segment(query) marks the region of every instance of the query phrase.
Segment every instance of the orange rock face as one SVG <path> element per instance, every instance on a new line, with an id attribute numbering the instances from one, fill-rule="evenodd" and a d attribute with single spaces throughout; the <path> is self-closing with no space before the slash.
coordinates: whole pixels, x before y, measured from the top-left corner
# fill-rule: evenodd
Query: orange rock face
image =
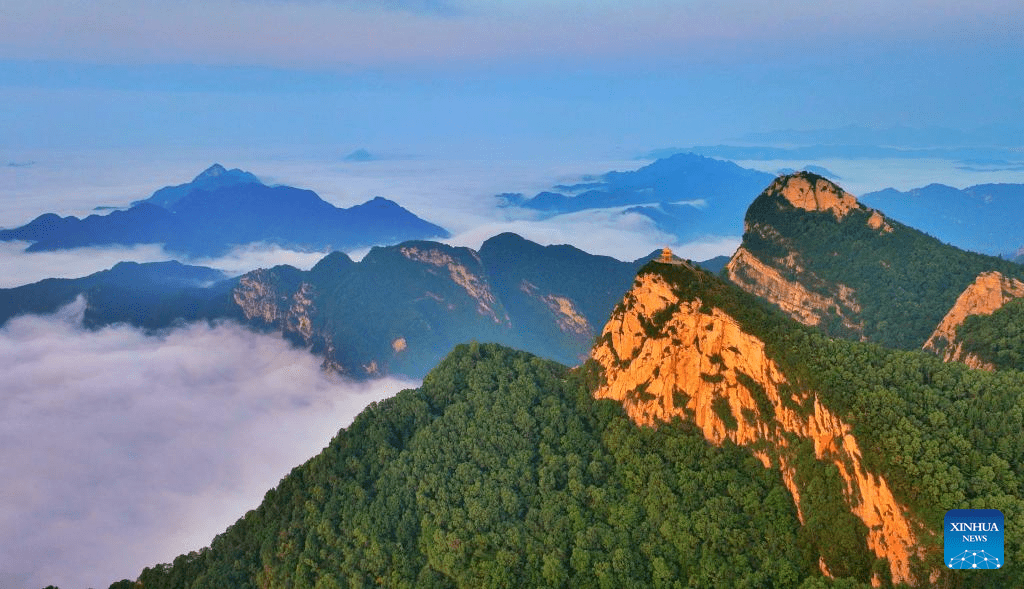
<path id="1" fill-rule="evenodd" d="M 957 331 L 967 317 L 974 315 L 990 315 L 1011 300 L 1024 296 L 1024 282 L 1005 277 L 999 272 L 982 272 L 971 285 L 962 293 L 928 340 L 924 344 L 923 348 L 943 357 L 946 362 L 955 361 L 962 362 L 974 368 L 993 369 L 992 365 L 963 350 L 963 343 L 957 338 Z"/>
<path id="2" fill-rule="evenodd" d="M 778 467 L 799 508 L 800 490 L 795 483 L 786 436 L 793 434 L 812 441 L 817 459 L 835 464 L 846 483 L 845 497 L 851 511 L 869 528 L 868 547 L 878 556 L 889 560 L 893 581 L 913 583 L 909 561 L 916 552 L 916 529 L 884 479 L 867 471 L 850 426 L 820 403 L 812 391 L 791 392 L 785 374 L 766 353 L 763 341 L 743 331 L 734 319 L 718 308 L 704 309 L 701 300 L 680 301 L 663 277 L 643 274 L 605 327 L 602 337 L 591 355 L 603 368 L 605 383 L 594 396 L 620 401 L 635 424 L 649 426 L 677 417 L 695 422 L 711 443 L 720 444 L 727 439 L 742 446 L 759 445 L 755 453 L 764 465 Z M 725 407 L 731 418 L 723 418 Z M 772 450 L 763 451 L 765 441 Z"/>
<path id="3" fill-rule="evenodd" d="M 832 182 L 824 178 L 810 176 L 803 173 L 777 178 L 767 190 L 778 190 L 793 206 L 810 211 L 831 212 L 840 220 L 853 210 L 861 206 L 854 197 Z"/>
<path id="4" fill-rule="evenodd" d="M 846 326 L 852 329 L 860 329 L 859 325 L 854 318 L 860 311 L 853 289 L 841 284 L 836 286 L 836 295 L 828 296 L 809 290 L 796 280 L 787 279 L 779 270 L 763 262 L 741 246 L 735 253 L 726 267 L 729 280 L 741 288 L 772 303 L 801 323 L 811 326 L 817 326 L 824 316 L 831 312 L 838 314 Z M 798 274 L 808 274 L 791 258 L 786 265 Z"/>

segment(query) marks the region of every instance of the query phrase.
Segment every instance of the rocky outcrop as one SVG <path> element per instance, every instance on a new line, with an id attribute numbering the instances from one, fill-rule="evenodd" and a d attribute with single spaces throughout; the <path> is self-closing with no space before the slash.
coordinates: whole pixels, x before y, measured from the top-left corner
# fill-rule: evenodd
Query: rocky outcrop
<path id="1" fill-rule="evenodd" d="M 564 333 L 574 335 L 591 337 L 593 332 L 591 325 L 568 297 L 541 293 L 538 287 L 524 279 L 520 284 L 520 290 L 545 305 L 552 315 L 557 326 Z"/>
<path id="2" fill-rule="evenodd" d="M 711 443 L 720 444 L 727 440 L 750 448 L 766 467 L 778 467 L 800 510 L 800 492 L 794 470 L 790 439 L 795 436 L 812 442 L 816 458 L 836 465 L 846 484 L 845 499 L 850 509 L 868 528 L 867 546 L 879 557 L 889 560 L 893 582 L 914 582 L 909 565 L 917 550 L 916 524 L 910 520 L 883 478 L 867 471 L 851 427 L 821 403 L 813 391 L 795 391 L 782 370 L 766 353 L 764 342 L 744 331 L 736 320 L 720 309 L 706 306 L 700 299 L 680 300 L 664 277 L 650 273 L 641 275 L 605 327 L 591 357 L 602 367 L 604 381 L 594 396 L 621 401 L 631 419 L 639 425 L 649 426 L 678 417 L 695 423 Z"/>
<path id="3" fill-rule="evenodd" d="M 232 292 L 233 300 L 249 323 L 280 331 L 283 336 L 298 344 L 318 350 L 324 356 L 323 367 L 343 372 L 334 355 L 334 346 L 329 335 L 315 329 L 313 319 L 318 312 L 315 304 L 316 290 L 312 284 L 302 281 L 297 288 L 284 283 L 277 274 L 269 270 L 261 269 L 242 276 Z"/>
<path id="4" fill-rule="evenodd" d="M 474 273 L 450 255 L 437 249 L 430 249 L 414 247 L 401 247 L 400 252 L 409 259 L 447 270 L 452 281 L 464 289 L 468 295 L 477 301 L 479 314 L 488 316 L 496 323 L 505 324 L 509 322 L 507 315 L 498 313 L 498 303 L 485 278 Z M 479 257 L 473 253 L 476 258 L 476 263 L 480 262 Z"/>
<path id="5" fill-rule="evenodd" d="M 799 173 L 780 177 L 766 190 L 776 191 L 780 194 L 795 207 L 810 211 L 829 212 L 833 213 L 840 221 L 852 210 L 857 209 L 861 206 L 854 197 L 832 182 L 822 177 L 806 173 Z"/>
<path id="6" fill-rule="evenodd" d="M 726 267 L 728 278 L 737 286 L 774 304 L 797 321 L 810 326 L 818 326 L 827 315 L 834 314 L 842 318 L 843 325 L 856 331 L 860 326 L 855 319 L 860 310 L 852 289 L 842 284 L 834 285 L 835 293 L 831 296 L 811 291 L 798 280 L 786 278 L 778 269 L 764 263 L 742 246 L 735 253 Z M 781 264 L 793 273 L 809 282 L 823 284 L 821 280 L 806 271 L 796 263 L 794 254 Z"/>
<path id="7" fill-rule="evenodd" d="M 974 315 L 990 315 L 1011 300 L 1024 296 L 1024 283 L 1019 280 L 1005 277 L 1000 272 L 982 272 L 976 279 L 957 299 L 955 303 L 922 347 L 940 356 L 947 362 L 955 361 L 964 363 L 971 367 L 992 370 L 994 366 L 963 349 L 963 342 L 957 337 L 957 331 L 967 317 Z"/>
<path id="8" fill-rule="evenodd" d="M 824 262 L 821 253 L 812 245 L 811 254 L 800 251 L 808 245 L 800 242 L 805 222 L 816 226 L 820 233 L 822 225 L 831 228 L 832 222 L 807 217 L 802 211 L 830 214 L 839 223 L 853 223 L 868 227 L 874 235 L 883 236 L 894 232 L 894 228 L 882 213 L 864 206 L 855 197 L 825 178 L 805 172 L 779 177 L 763 191 L 747 213 L 743 244 L 734 254 L 725 268 L 729 280 L 749 292 L 769 301 L 798 321 L 809 326 L 826 326 L 827 333 L 863 339 L 865 330 L 861 304 L 853 287 L 834 280 L 822 279 L 835 260 L 847 256 L 850 252 L 832 251 Z M 885 268 L 887 262 L 880 259 L 879 266 Z"/>
<path id="9" fill-rule="evenodd" d="M 858 210 L 866 211 L 870 213 L 867 219 L 867 226 L 885 233 L 891 233 L 893 229 L 881 212 L 869 208 L 858 202 L 856 198 L 828 179 L 811 173 L 803 172 L 779 177 L 764 192 L 778 194 L 795 207 L 806 211 L 830 212 L 841 222 L 851 211 Z"/>

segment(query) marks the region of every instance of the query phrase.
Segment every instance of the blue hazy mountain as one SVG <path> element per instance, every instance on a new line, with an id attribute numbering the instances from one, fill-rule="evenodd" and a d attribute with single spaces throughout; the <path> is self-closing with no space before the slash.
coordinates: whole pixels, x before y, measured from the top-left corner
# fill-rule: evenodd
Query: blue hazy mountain
<path id="1" fill-rule="evenodd" d="M 1011 254 L 1024 247 L 1024 226 L 1021 222 L 1021 205 L 1024 201 L 1024 184 L 983 184 L 960 189 L 940 184 L 931 185 L 902 192 L 891 188 L 861 196 L 862 202 L 905 224 L 919 229 L 937 238 L 960 248 L 992 255 Z"/>
<path id="2" fill-rule="evenodd" d="M 232 316 L 228 305 L 231 283 L 222 272 L 207 267 L 184 265 L 175 261 L 148 263 L 122 262 L 109 269 L 78 279 L 50 279 L 14 288 L 0 289 L 0 326 L 14 316 L 29 313 L 49 313 L 73 301 L 81 294 L 88 300 L 83 319 L 87 327 L 126 322 L 141 327 L 153 329 L 167 327 L 173 323 Z"/>
<path id="3" fill-rule="evenodd" d="M 353 151 L 346 155 L 343 159 L 347 162 L 366 162 L 373 161 L 377 159 L 374 155 L 364 148 L 360 148 Z"/>
<path id="4" fill-rule="evenodd" d="M 392 201 L 379 197 L 350 208 L 338 208 L 322 199 L 313 191 L 284 186 L 266 186 L 250 173 L 214 165 L 187 184 L 162 189 L 126 210 L 116 210 L 104 215 L 91 215 L 83 219 L 46 214 L 19 228 L 0 231 L 0 240 L 21 240 L 33 242 L 27 251 L 47 251 L 99 245 L 126 245 L 162 243 L 168 250 L 194 256 L 220 255 L 235 246 L 255 242 L 264 242 L 302 250 L 345 249 L 420 239 L 449 236 L 446 230 L 422 219 Z"/>
<path id="5" fill-rule="evenodd" d="M 695 153 L 710 157 L 734 160 L 755 160 L 759 161 L 782 160 L 867 159 L 941 159 L 957 161 L 974 166 L 998 166 L 1013 169 L 1021 164 L 1021 156 L 1017 147 L 986 146 L 918 147 L 909 148 L 864 144 L 841 145 L 837 144 L 820 144 L 796 146 L 752 145 L 739 145 L 719 144 L 684 147 L 659 148 L 643 154 L 641 159 L 670 157 L 680 153 Z"/>
<path id="6" fill-rule="evenodd" d="M 623 213 L 638 213 L 652 219 L 660 230 L 674 235 L 682 242 L 708 235 L 741 235 L 743 213 L 754 196 L 776 177 L 772 174 L 743 168 L 731 162 L 713 159 L 690 153 L 681 153 L 658 160 L 635 171 L 621 172 L 613 171 L 579 184 L 557 186 L 556 191 L 546 191 L 529 198 L 521 194 L 499 194 L 505 205 L 532 209 L 553 215 L 596 209 L 624 207 Z"/>
<path id="7" fill-rule="evenodd" d="M 194 178 L 191 182 L 175 186 L 170 186 L 159 189 L 150 197 L 141 201 L 136 201 L 133 205 L 144 202 L 170 208 L 181 199 L 196 190 L 212 191 L 223 187 L 250 184 L 263 184 L 256 176 L 248 172 L 237 169 L 227 170 L 219 164 L 214 164 Z"/>

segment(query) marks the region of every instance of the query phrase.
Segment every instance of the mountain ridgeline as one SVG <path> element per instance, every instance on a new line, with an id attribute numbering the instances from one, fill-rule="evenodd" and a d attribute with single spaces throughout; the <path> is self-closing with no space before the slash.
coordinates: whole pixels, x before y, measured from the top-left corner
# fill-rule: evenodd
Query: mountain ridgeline
<path id="1" fill-rule="evenodd" d="M 999 508 L 1007 515 L 1006 552 L 1009 563 L 1024 560 L 1024 503 L 1018 495 L 1024 476 L 1024 373 L 976 371 L 926 353 L 889 350 L 873 344 L 830 339 L 712 274 L 686 265 L 651 262 L 643 267 L 607 322 L 587 364 L 573 370 L 497 345 L 460 345 L 429 374 L 420 387 L 369 407 L 320 454 L 292 471 L 263 501 L 204 549 L 143 570 L 135 585 L 146 589 L 216 587 L 568 587 L 685 586 L 862 587 L 900 584 L 937 587 L 1018 586 L 1024 581 L 1018 566 L 972 574 L 948 570 L 942 563 L 942 516 L 950 508 Z"/>
<path id="2" fill-rule="evenodd" d="M 1024 224 L 1020 223 L 1021 204 L 1024 200 L 1024 184 L 982 184 L 960 189 L 940 184 L 929 185 L 903 192 L 891 188 L 862 195 L 859 199 L 867 205 L 881 209 L 889 216 L 963 249 L 995 255 L 1004 254 L 1011 255 L 1024 247 Z"/>
<path id="3" fill-rule="evenodd" d="M 753 195 L 773 179 L 773 175 L 765 172 L 743 168 L 730 161 L 708 158 L 691 153 L 678 153 L 657 160 L 636 170 L 623 172 L 610 172 L 574 185 L 562 185 L 528 198 L 520 194 L 498 194 L 504 205 L 532 209 L 548 215 L 555 215 L 595 209 L 621 209 L 622 214 L 638 214 L 649 218 L 659 230 L 672 235 L 681 243 L 697 240 L 712 235 L 737 235 L 741 232 L 740 218 Z"/>
<path id="4" fill-rule="evenodd" d="M 816 326 L 827 334 L 876 342 L 896 349 L 917 349 L 922 347 L 965 289 L 983 272 L 997 271 L 1007 278 L 1024 278 L 1024 268 L 1009 261 L 957 249 L 867 207 L 827 179 L 805 172 L 778 178 L 754 200 L 746 214 L 744 240 L 726 268 L 729 279 L 749 292 L 762 296 L 804 324 Z"/>
<path id="5" fill-rule="evenodd" d="M 24 226 L 0 231 L 0 241 L 22 240 L 31 242 L 27 251 L 47 251 L 93 246 L 149 244 L 163 244 L 168 250 L 196 257 L 222 255 L 234 247 L 257 242 L 304 250 L 348 249 L 419 239 L 449 236 L 445 229 L 423 220 L 394 202 L 380 197 L 346 209 L 338 208 L 325 201 L 312 191 L 285 186 L 266 186 L 250 173 L 213 165 L 187 184 L 160 189 L 149 198 L 133 203 L 130 208 L 84 218 L 62 217 L 52 213 L 42 215 Z"/>
<path id="6" fill-rule="evenodd" d="M 641 265 L 586 253 L 571 246 L 541 246 L 513 234 L 502 234 L 485 241 L 479 251 L 426 241 L 409 241 L 395 246 L 375 247 L 358 263 L 341 252 L 330 253 L 308 272 L 287 265 L 258 270 L 230 280 L 214 270 L 171 262 L 155 264 L 122 263 L 109 270 L 79 279 L 50 279 L 20 287 L 0 290 L 0 325 L 17 314 L 52 312 L 81 295 L 87 300 L 83 321 L 90 328 L 123 321 L 148 329 L 159 329 L 194 320 L 234 320 L 254 328 L 274 332 L 324 358 L 324 366 L 360 379 L 388 373 L 422 377 L 458 343 L 473 341 L 505 343 L 570 365 L 579 364 L 587 355 L 598 330 Z"/>

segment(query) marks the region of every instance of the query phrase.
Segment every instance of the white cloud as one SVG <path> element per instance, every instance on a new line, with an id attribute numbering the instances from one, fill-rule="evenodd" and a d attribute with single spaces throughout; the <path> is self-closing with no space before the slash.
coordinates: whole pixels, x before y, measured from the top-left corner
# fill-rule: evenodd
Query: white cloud
<path id="1" fill-rule="evenodd" d="M 262 499 L 263 494 L 294 466 L 314 455 L 365 406 L 414 384 L 390 378 L 361 384 L 329 377 L 319 369 L 317 359 L 275 337 L 255 334 L 235 324 L 194 324 L 152 338 L 124 325 L 89 332 L 78 326 L 84 303 L 80 300 L 54 315 L 17 317 L 0 330 L 0 492 L 0 587 L 40 587 L 52 583 L 68 589 L 103 586 L 122 578 L 134 578 L 146 566 L 169 561 L 177 555 L 201 547 Z"/>
<path id="2" fill-rule="evenodd" d="M 35 282 L 47 278 L 78 278 L 109 268 L 121 261 L 152 262 L 172 259 L 159 245 L 144 245 L 128 247 L 117 246 L 111 247 L 92 247 L 44 252 L 30 253 L 24 251 L 29 242 L 12 241 L 0 243 L 0 288 L 9 288 Z"/>
<path id="3" fill-rule="evenodd" d="M 243 274 L 257 268 L 269 268 L 277 265 L 286 264 L 304 270 L 308 270 L 329 253 L 329 251 L 311 252 L 290 250 L 274 244 L 258 243 L 251 243 L 246 245 L 236 247 L 221 257 L 214 258 L 180 259 L 186 263 L 210 267 L 220 270 L 231 276 L 235 276 Z"/>

